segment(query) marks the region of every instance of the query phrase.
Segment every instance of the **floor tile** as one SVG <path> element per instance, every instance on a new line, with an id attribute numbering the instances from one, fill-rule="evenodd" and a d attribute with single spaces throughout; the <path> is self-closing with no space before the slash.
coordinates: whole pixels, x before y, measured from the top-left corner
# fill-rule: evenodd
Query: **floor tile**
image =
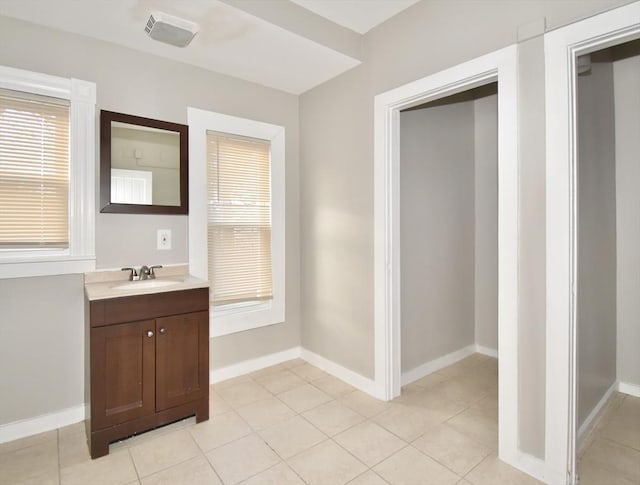
<path id="1" fill-rule="evenodd" d="M 285 369 L 274 374 L 270 374 L 256 380 L 269 391 L 274 394 L 279 394 L 303 385 L 307 382 L 289 370 Z"/>
<path id="2" fill-rule="evenodd" d="M 58 429 L 58 437 L 60 438 L 79 433 L 86 433 L 86 425 L 85 421 L 80 421 L 82 422 L 75 423 Z"/>
<path id="3" fill-rule="evenodd" d="M 238 483 L 271 467 L 281 461 L 278 455 L 261 439 L 257 435 L 253 434 L 233 442 L 215 449 L 207 454 L 207 457 L 222 480 L 225 485 L 230 485 Z"/>
<path id="4" fill-rule="evenodd" d="M 532 485 L 542 483 L 535 479 L 506 464 L 497 458 L 497 454 L 492 454 L 487 457 L 464 478 L 474 485 Z"/>
<path id="5" fill-rule="evenodd" d="M 340 396 L 339 400 L 346 405 L 360 414 L 368 418 L 379 414 L 388 409 L 391 405 L 391 403 L 379 400 L 359 390 L 357 390 Z"/>
<path id="6" fill-rule="evenodd" d="M 304 419 L 299 416 L 295 417 L 276 425 L 261 431 L 259 434 L 282 458 L 287 459 L 327 439 L 326 435 L 317 429 Z"/>
<path id="7" fill-rule="evenodd" d="M 222 485 L 222 483 L 214 471 L 207 459 L 201 455 L 196 456 L 196 457 L 144 478 L 141 481 L 141 485 Z"/>
<path id="8" fill-rule="evenodd" d="M 459 475 L 464 476 L 474 467 L 478 464 L 486 457 L 492 453 L 491 449 L 473 440 L 444 424 L 427 431 L 424 435 L 413 442 L 412 445 L 419 450 L 431 457 Z"/>
<path id="9" fill-rule="evenodd" d="M 11 452 L 50 441 L 57 441 L 57 430 L 53 430 L 22 438 L 4 443 L 0 443 L 0 454 Z"/>
<path id="10" fill-rule="evenodd" d="M 219 415 L 231 411 L 232 409 L 217 392 L 211 390 L 209 398 L 209 413 L 210 417 Z"/>
<path id="11" fill-rule="evenodd" d="M 482 412 L 472 408 L 470 408 L 447 421 L 447 425 L 453 428 L 459 432 L 473 439 L 490 448 L 494 451 L 498 449 L 498 424 L 495 419 L 487 416 Z"/>
<path id="12" fill-rule="evenodd" d="M 346 451 L 331 440 L 326 441 L 297 455 L 289 461 L 290 466 L 301 476 L 305 483 L 312 485 L 343 485 L 364 472 L 368 468 Z"/>
<path id="13" fill-rule="evenodd" d="M 403 404 L 398 404 L 394 403 L 388 410 L 374 417 L 373 420 L 386 429 L 400 438 L 408 442 L 413 441 L 429 429 L 441 423 L 440 419 L 424 410 L 407 406 Z"/>
<path id="14" fill-rule="evenodd" d="M 138 478 L 132 459 L 128 450 L 123 448 L 123 450 L 107 455 L 97 459 L 77 464 L 60 470 L 61 478 L 61 485 L 123 485 L 135 482 Z"/>
<path id="15" fill-rule="evenodd" d="M 327 375 L 313 381 L 313 385 L 329 395 L 335 398 L 354 391 L 355 388 L 341 380 L 331 375 Z"/>
<path id="16" fill-rule="evenodd" d="M 589 462 L 595 466 L 617 473 L 633 481 L 640 483 L 640 451 L 616 443 L 603 438 L 596 438 L 584 455 L 582 461 Z"/>
<path id="17" fill-rule="evenodd" d="M 320 390 L 310 384 L 306 384 L 278 395 L 278 398 L 295 411 L 299 413 L 309 410 L 333 399 L 332 397 Z"/>
<path id="18" fill-rule="evenodd" d="M 253 381 L 249 381 L 245 382 L 242 382 L 235 385 L 216 390 L 223 399 L 233 408 L 238 408 L 262 399 L 270 397 L 271 395 L 264 387 Z"/>
<path id="19" fill-rule="evenodd" d="M 12 483 L 14 485 L 59 485 L 59 473 L 58 469 L 56 469 L 45 473 Z"/>
<path id="20" fill-rule="evenodd" d="M 261 400 L 237 409 L 237 413 L 255 430 L 261 430 L 276 424 L 292 417 L 297 414 L 276 397 L 269 397 L 269 398 Z"/>
<path id="21" fill-rule="evenodd" d="M 303 379 L 310 382 L 316 379 L 327 376 L 325 372 L 316 367 L 308 363 L 304 363 L 301 365 L 290 368 L 291 371 Z"/>
<path id="22" fill-rule="evenodd" d="M 200 450 L 187 430 L 176 431 L 176 432 L 160 436 L 153 440 L 145 442 L 130 448 L 130 452 L 134 462 L 138 475 L 142 478 L 169 467 L 185 461 L 198 455 Z"/>
<path id="23" fill-rule="evenodd" d="M 232 411 L 216 416 L 210 417 L 210 419 L 193 426 L 189 431 L 197 444 L 203 452 L 207 452 L 217 447 L 238 439 L 251 433 L 252 429 L 236 412 Z"/>
<path id="24" fill-rule="evenodd" d="M 343 404 L 337 401 L 330 401 L 306 412 L 302 414 L 302 416 L 327 435 L 332 436 L 356 425 L 366 419 Z"/>
<path id="25" fill-rule="evenodd" d="M 382 462 L 374 467 L 374 471 L 392 485 L 455 485 L 461 478 L 432 459 L 426 456 L 411 446 L 407 446 Z"/>
<path id="26" fill-rule="evenodd" d="M 222 381 L 213 384 L 213 388 L 217 393 L 221 390 L 226 388 L 235 386 L 241 383 L 252 382 L 252 379 L 250 375 L 242 375 L 237 377 L 236 377 Z"/>
<path id="27" fill-rule="evenodd" d="M 578 465 L 578 469 L 579 485 L 637 485 L 639 482 L 630 479 L 624 476 L 606 469 L 599 467 L 588 462 L 583 462 Z"/>
<path id="28" fill-rule="evenodd" d="M 366 421 L 334 437 L 334 440 L 350 452 L 364 463 L 370 467 L 375 465 L 407 445 L 408 444 L 377 424 L 370 421 Z"/>
<path id="29" fill-rule="evenodd" d="M 58 466 L 58 453 L 57 440 L 46 439 L 46 441 L 26 447 L 19 446 L 13 451 L 0 454 L 0 483 L 12 483 L 47 474 L 57 470 Z M 54 437 L 58 434 L 54 431 Z"/>
<path id="30" fill-rule="evenodd" d="M 59 451 L 59 464 L 62 468 L 87 461 L 91 459 L 89 452 L 86 435 L 84 430 L 80 432 L 70 433 L 61 433 L 58 441 Z"/>
<path id="31" fill-rule="evenodd" d="M 374 472 L 369 470 L 357 477 L 348 483 L 348 485 L 388 485 L 388 482 L 387 482 Z"/>
<path id="32" fill-rule="evenodd" d="M 621 415 L 615 415 L 598 429 L 599 432 L 602 437 L 634 449 L 640 451 L 640 413 L 634 420 Z"/>
<path id="33" fill-rule="evenodd" d="M 305 485 L 301 478 L 285 463 L 281 461 L 281 463 L 250 478 L 240 483 L 243 485 Z"/>

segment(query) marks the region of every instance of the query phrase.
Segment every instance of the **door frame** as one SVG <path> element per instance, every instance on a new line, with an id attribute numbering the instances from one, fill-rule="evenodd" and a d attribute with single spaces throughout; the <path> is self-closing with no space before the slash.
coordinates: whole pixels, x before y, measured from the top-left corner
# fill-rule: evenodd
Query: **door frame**
<path id="1" fill-rule="evenodd" d="M 498 279 L 499 427 L 499 455 L 502 460 L 520 468 L 521 454 L 518 450 L 518 335 L 517 331 L 518 309 L 518 178 L 517 45 L 512 45 L 375 96 L 374 115 L 374 296 L 375 386 L 377 398 L 390 400 L 399 395 L 401 386 L 400 291 L 400 111 L 407 108 L 497 81 L 498 85 Z"/>
<path id="2" fill-rule="evenodd" d="M 547 301 L 546 324 L 546 408 L 545 450 L 549 483 L 575 483 L 577 418 L 577 324 L 577 148 L 576 57 L 640 37 L 640 2 L 636 2 L 555 30 L 545 35 L 546 144 L 546 294 Z"/>

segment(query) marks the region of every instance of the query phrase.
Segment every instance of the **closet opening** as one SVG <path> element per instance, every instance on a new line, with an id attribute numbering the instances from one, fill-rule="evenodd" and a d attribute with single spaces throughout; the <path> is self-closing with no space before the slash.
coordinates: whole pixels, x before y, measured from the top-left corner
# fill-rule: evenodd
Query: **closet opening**
<path id="1" fill-rule="evenodd" d="M 640 38 L 577 57 L 575 84 L 577 104 L 576 245 L 577 249 L 576 270 L 577 291 L 576 306 L 576 456 L 578 475 L 582 481 L 597 482 L 606 478 L 608 483 L 629 481 L 635 483 L 640 481 L 640 388 L 640 354 L 637 350 L 640 339 L 640 252 L 640 88 Z"/>
<path id="2" fill-rule="evenodd" d="M 417 425 L 410 431 L 418 436 L 428 428 L 436 426 L 443 433 L 477 444 L 487 454 L 498 449 L 498 82 L 489 83 L 400 111 L 400 164 L 399 171 L 400 219 L 400 344 L 402 389 L 399 401 L 412 407 Z M 423 439 L 428 442 L 432 433 L 427 433 Z"/>

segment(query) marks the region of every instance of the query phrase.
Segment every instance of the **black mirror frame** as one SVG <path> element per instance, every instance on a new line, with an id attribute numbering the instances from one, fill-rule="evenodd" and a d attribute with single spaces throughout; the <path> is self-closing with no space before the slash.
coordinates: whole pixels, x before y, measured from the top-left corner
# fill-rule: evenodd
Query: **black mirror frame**
<path id="1" fill-rule="evenodd" d="M 165 214 L 184 215 L 188 214 L 188 126 L 186 125 L 135 116 L 105 110 L 101 110 L 100 115 L 100 213 L 154 214 Z M 153 205 L 111 203 L 111 125 L 113 121 L 165 130 L 179 133 L 180 138 L 180 206 Z"/>

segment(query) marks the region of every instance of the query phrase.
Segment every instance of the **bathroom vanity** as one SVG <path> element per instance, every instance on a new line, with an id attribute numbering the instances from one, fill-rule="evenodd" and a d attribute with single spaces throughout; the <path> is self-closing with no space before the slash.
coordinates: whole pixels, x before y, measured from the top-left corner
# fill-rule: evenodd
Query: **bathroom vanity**
<path id="1" fill-rule="evenodd" d="M 100 281 L 85 284 L 86 351 L 85 356 L 85 401 L 87 405 L 87 433 L 91 457 L 96 458 L 109 453 L 109 443 L 184 418 L 195 415 L 197 423 L 209 418 L 209 292 L 207 282 L 187 276 L 159 277 L 156 283 L 138 285 L 119 281 Z"/>

